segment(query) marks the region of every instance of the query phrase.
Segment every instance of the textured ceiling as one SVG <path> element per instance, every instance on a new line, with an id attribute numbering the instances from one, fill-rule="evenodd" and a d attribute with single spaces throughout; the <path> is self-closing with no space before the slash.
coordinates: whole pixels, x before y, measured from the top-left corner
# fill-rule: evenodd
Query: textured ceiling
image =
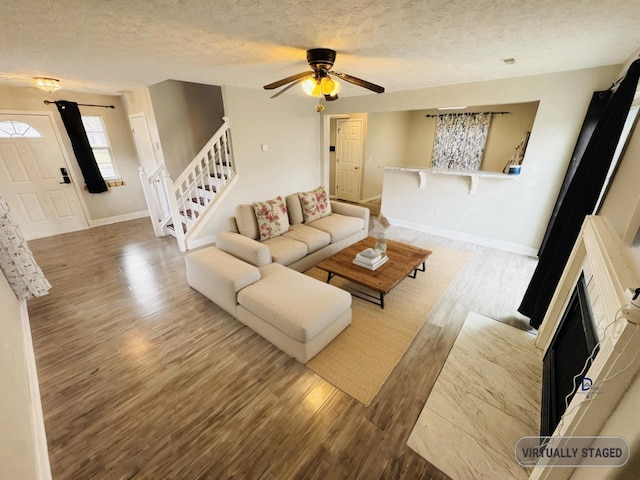
<path id="1" fill-rule="evenodd" d="M 67 0 L 0 0 L 0 84 L 31 86 L 35 75 L 59 78 L 64 89 L 81 91 L 115 93 L 172 79 L 209 84 L 260 88 L 264 84 L 306 70 L 305 49 L 316 47 L 332 48 L 339 51 L 334 69 L 383 85 L 388 92 L 490 79 L 519 76 L 623 63 L 640 45 L 640 2 L 636 0 L 398 0 L 303 1 L 295 0 Z M 340 96 L 369 93 L 361 88 L 348 86 Z M 502 59 L 515 57 L 515 65 L 505 65 Z"/>

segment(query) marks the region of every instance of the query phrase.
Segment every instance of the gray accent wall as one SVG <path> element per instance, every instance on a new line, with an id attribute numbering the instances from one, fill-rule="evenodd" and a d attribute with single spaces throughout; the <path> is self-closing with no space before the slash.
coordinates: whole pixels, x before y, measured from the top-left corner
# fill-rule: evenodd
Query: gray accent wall
<path id="1" fill-rule="evenodd" d="M 148 87 L 164 159 L 167 169 L 174 180 L 180 175 L 223 123 L 224 111 L 221 87 L 173 80 L 168 80 Z"/>

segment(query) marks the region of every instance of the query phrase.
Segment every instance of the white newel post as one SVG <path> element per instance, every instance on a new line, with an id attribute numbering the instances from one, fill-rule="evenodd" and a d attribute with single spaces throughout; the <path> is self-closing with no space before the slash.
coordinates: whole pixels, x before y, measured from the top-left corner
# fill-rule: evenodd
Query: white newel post
<path id="1" fill-rule="evenodd" d="M 155 235 L 158 237 L 164 235 L 160 222 L 163 220 L 159 217 L 160 207 L 158 204 L 151 188 L 149 178 L 143 166 L 140 166 L 138 170 L 141 183 L 146 202 L 152 223 Z"/>
<path id="2" fill-rule="evenodd" d="M 186 241 L 178 205 L 175 196 L 175 189 L 174 184 L 166 168 L 161 174 L 164 187 L 168 197 L 169 207 L 173 223 L 179 250 L 183 252 L 186 251 Z"/>

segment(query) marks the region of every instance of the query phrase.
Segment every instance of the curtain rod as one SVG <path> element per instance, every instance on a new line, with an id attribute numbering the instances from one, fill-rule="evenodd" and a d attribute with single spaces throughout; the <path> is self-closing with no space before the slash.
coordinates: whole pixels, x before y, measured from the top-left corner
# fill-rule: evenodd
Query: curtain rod
<path id="1" fill-rule="evenodd" d="M 507 111 L 504 111 L 500 112 L 470 112 L 454 113 L 432 114 L 426 114 L 425 117 L 430 118 L 442 116 L 452 115 L 456 115 L 479 114 L 486 114 L 501 115 L 508 114 L 512 113 Z"/>
<path id="2" fill-rule="evenodd" d="M 98 107 L 102 108 L 106 108 L 115 109 L 115 105 L 107 105 L 87 104 L 82 104 L 78 103 L 78 106 Z M 48 105 L 51 104 L 57 104 L 57 101 L 54 101 L 44 100 L 44 103 Z"/>

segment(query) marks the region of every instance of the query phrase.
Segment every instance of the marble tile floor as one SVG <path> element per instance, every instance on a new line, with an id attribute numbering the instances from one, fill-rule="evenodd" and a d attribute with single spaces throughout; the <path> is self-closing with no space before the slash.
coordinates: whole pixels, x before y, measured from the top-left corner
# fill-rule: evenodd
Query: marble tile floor
<path id="1" fill-rule="evenodd" d="M 533 344 L 534 336 L 529 333 L 470 311 L 407 442 L 408 446 L 454 480 L 504 479 L 525 480 L 530 474 L 515 461 L 514 448 L 519 437 L 539 434 L 540 402 L 542 371 L 541 353 Z"/>

